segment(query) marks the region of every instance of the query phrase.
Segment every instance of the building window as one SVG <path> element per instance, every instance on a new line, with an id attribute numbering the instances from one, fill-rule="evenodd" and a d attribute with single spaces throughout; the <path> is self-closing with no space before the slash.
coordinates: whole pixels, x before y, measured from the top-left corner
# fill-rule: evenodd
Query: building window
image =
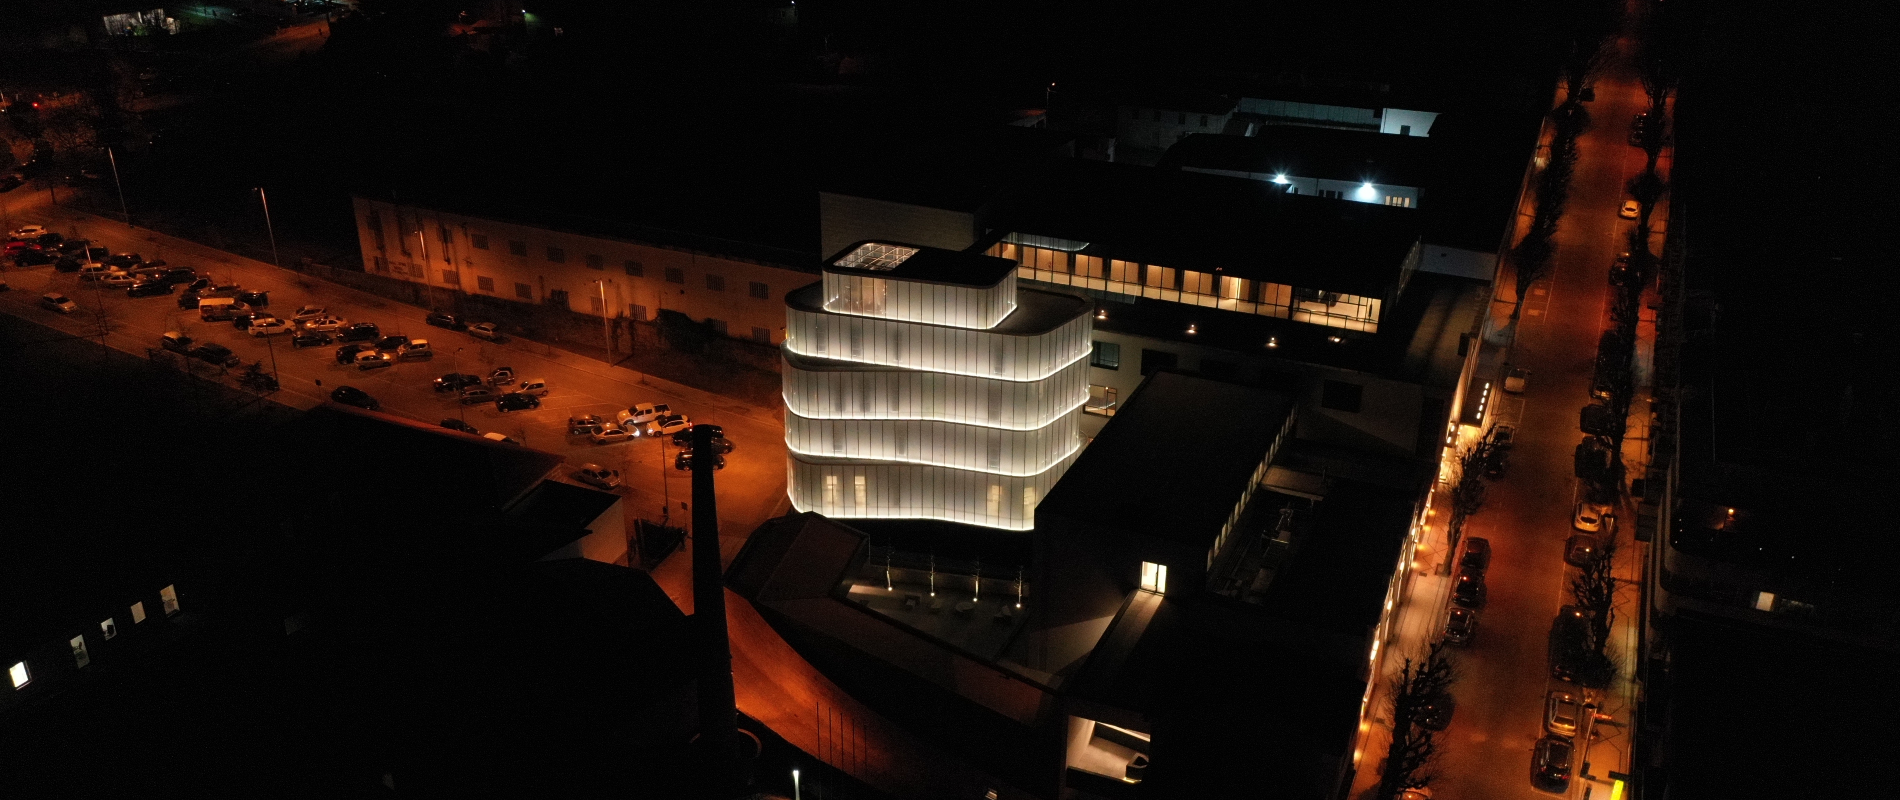
<path id="1" fill-rule="evenodd" d="M 1090 366 L 1113 370 L 1119 370 L 1119 344 L 1109 343 L 1097 340 L 1092 343 L 1093 347 L 1090 359 Z"/>
<path id="2" fill-rule="evenodd" d="M 385 233 L 380 213 L 372 210 L 368 215 L 366 221 L 377 251 L 387 251 Z"/>
<path id="3" fill-rule="evenodd" d="M 489 249 L 489 240 L 487 236 L 482 234 L 471 234 L 470 238 L 472 247 L 476 249 L 485 251 Z"/>
<path id="4" fill-rule="evenodd" d="M 1182 292 L 1203 295 L 1214 295 L 1216 290 L 1215 276 L 1209 273 L 1187 270 L 1183 270 L 1181 274 L 1183 282 Z"/>
<path id="5" fill-rule="evenodd" d="M 522 257 L 528 256 L 528 249 L 527 244 L 523 241 L 515 241 L 511 240 L 509 243 L 509 248 L 512 255 Z"/>
<path id="6" fill-rule="evenodd" d="M 459 272 L 456 270 L 441 270 L 441 279 L 446 284 L 459 285 Z"/>
<path id="7" fill-rule="evenodd" d="M 632 304 L 629 308 L 629 315 L 632 320 L 645 322 L 648 318 L 647 310 L 644 305 L 638 304 Z"/>
<path id="8" fill-rule="evenodd" d="M 1002 493 L 1002 485 L 992 483 L 988 486 L 986 506 L 987 513 L 992 517 L 998 515 L 1001 509 Z"/>
<path id="9" fill-rule="evenodd" d="M 723 320 L 712 318 L 706 320 L 708 326 L 716 333 L 723 336 L 728 335 L 728 323 Z"/>
<path id="10" fill-rule="evenodd" d="M 100 623 L 102 638 L 109 641 L 117 635 L 116 626 L 116 621 L 112 618 L 108 618 Z"/>
<path id="11" fill-rule="evenodd" d="M 389 271 L 389 261 L 384 257 L 378 256 L 373 258 L 373 266 L 376 271 L 385 273 Z"/>
<path id="12" fill-rule="evenodd" d="M 1143 348 L 1141 356 L 1140 372 L 1145 377 L 1161 370 L 1175 368 L 1178 363 L 1178 356 L 1174 353 Z"/>
<path id="13" fill-rule="evenodd" d="M 1177 124 L 1184 126 L 1187 124 L 1187 118 L 1188 116 L 1186 112 L 1178 112 L 1178 120 Z"/>
<path id="14" fill-rule="evenodd" d="M 69 646 L 72 651 L 76 666 L 83 669 L 89 664 L 90 659 L 84 636 L 80 635 L 69 640 Z"/>
<path id="15" fill-rule="evenodd" d="M 725 291 L 725 280 L 723 276 L 709 274 L 705 276 L 707 289 L 714 291 Z"/>
<path id="16" fill-rule="evenodd" d="M 564 249 L 550 246 L 546 248 L 546 257 L 549 262 L 556 263 L 565 263 L 565 254 Z"/>
<path id="17" fill-rule="evenodd" d="M 552 305 L 565 309 L 571 309 L 567 290 L 558 289 L 556 290 L 550 290 L 546 293 L 545 302 Z"/>
<path id="18" fill-rule="evenodd" d="M 865 475 L 858 475 L 854 477 L 854 504 L 857 510 L 861 512 L 867 507 L 867 480 Z"/>
<path id="19" fill-rule="evenodd" d="M 771 344 L 771 331 L 767 328 L 757 327 L 753 327 L 751 337 L 753 341 L 765 344 Z"/>
<path id="20" fill-rule="evenodd" d="M 426 268 L 420 264 L 409 264 L 408 266 L 411 277 L 422 278 L 426 278 Z"/>
<path id="21" fill-rule="evenodd" d="M 491 293 L 495 291 L 495 285 L 493 277 L 477 276 L 478 291 Z"/>
<path id="22" fill-rule="evenodd" d="M 1167 565 L 1143 561 L 1141 567 L 1141 590 L 1159 594 L 1165 594 L 1167 579 Z"/>
<path id="23" fill-rule="evenodd" d="M 1206 115 L 1199 115 L 1199 127 L 1204 129 L 1208 127 L 1209 121 L 1209 117 Z"/>
<path id="24" fill-rule="evenodd" d="M 750 282 L 749 293 L 751 297 L 759 299 L 770 299 L 770 293 L 768 285 L 763 282 Z"/>
<path id="25" fill-rule="evenodd" d="M 31 679 L 27 665 L 24 661 L 15 663 L 10 669 L 9 673 L 12 683 L 13 688 L 18 689 L 24 687 Z"/>
<path id="26" fill-rule="evenodd" d="M 822 503 L 826 507 L 835 507 L 841 504 L 841 492 L 839 476 L 835 474 L 826 474 L 824 478 Z"/>
<path id="27" fill-rule="evenodd" d="M 1337 190 L 1319 189 L 1318 193 L 1320 197 L 1324 198 L 1339 199 L 1343 197 L 1343 194 L 1341 190 Z"/>
<path id="28" fill-rule="evenodd" d="M 1363 389 L 1361 385 L 1332 380 L 1324 380 L 1322 390 L 1321 406 L 1328 409 L 1359 413 L 1362 407 Z"/>
<path id="29" fill-rule="evenodd" d="M 442 244 L 449 245 L 453 243 L 452 231 L 445 225 L 438 223 L 438 229 L 439 239 Z"/>
<path id="30" fill-rule="evenodd" d="M 665 279 L 667 283 L 685 284 L 683 270 L 679 268 L 665 268 Z"/>
<path id="31" fill-rule="evenodd" d="M 1135 284 L 1140 282 L 1141 276 L 1140 263 L 1120 260 L 1111 260 L 1109 280 L 1118 282 Z"/>
<path id="32" fill-rule="evenodd" d="M 604 306 L 602 298 L 596 295 L 589 295 L 590 312 L 598 315 L 603 313 Z"/>
<path id="33" fill-rule="evenodd" d="M 1088 399 L 1084 407 L 1084 412 L 1101 416 L 1114 416 L 1118 403 L 1118 390 L 1112 387 L 1096 385 L 1088 385 Z"/>
<path id="34" fill-rule="evenodd" d="M 1389 206 L 1393 206 L 1409 208 L 1413 207 L 1413 198 L 1391 195 L 1386 195 L 1383 203 Z"/>
<path id="35" fill-rule="evenodd" d="M 1774 593 L 1763 591 L 1759 591 L 1756 596 L 1754 606 L 1755 610 L 1764 611 L 1773 611 L 1776 597 Z"/>
<path id="36" fill-rule="evenodd" d="M 534 292 L 533 288 L 530 284 L 517 282 L 514 285 L 517 297 L 528 300 L 534 300 Z"/>
<path id="37" fill-rule="evenodd" d="M 587 268 L 595 270 L 604 270 L 604 261 L 603 257 L 597 254 L 589 254 L 585 256 L 585 263 Z"/>
<path id="38" fill-rule="evenodd" d="M 133 603 L 129 608 L 134 624 L 142 623 L 146 617 L 146 613 L 142 602 Z"/>
<path id="39" fill-rule="evenodd" d="M 1149 265 L 1146 270 L 1145 277 L 1145 285 L 1165 289 L 1176 289 L 1176 269 Z"/>
<path id="40" fill-rule="evenodd" d="M 623 262 L 624 271 L 627 275 L 635 277 L 644 277 L 644 267 L 641 262 L 633 260 L 627 260 Z"/>

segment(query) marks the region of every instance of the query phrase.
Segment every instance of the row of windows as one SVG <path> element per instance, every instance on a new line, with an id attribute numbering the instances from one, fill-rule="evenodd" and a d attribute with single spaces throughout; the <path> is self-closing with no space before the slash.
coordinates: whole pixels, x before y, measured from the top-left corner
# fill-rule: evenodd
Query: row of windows
<path id="1" fill-rule="evenodd" d="M 22 689 L 33 681 L 32 668 L 26 661 L 19 661 L 9 667 L 8 674 L 13 690 Z M 90 664 L 91 656 L 85 633 L 68 640 L 76 667 L 83 668 Z M 176 615 L 181 610 L 175 586 L 169 585 L 158 591 L 164 614 L 168 617 Z M 107 641 L 116 638 L 119 634 L 116 617 L 109 617 L 99 623 L 101 641 Z M 143 623 L 148 617 L 144 601 L 131 603 L 127 610 L 133 624 Z"/>

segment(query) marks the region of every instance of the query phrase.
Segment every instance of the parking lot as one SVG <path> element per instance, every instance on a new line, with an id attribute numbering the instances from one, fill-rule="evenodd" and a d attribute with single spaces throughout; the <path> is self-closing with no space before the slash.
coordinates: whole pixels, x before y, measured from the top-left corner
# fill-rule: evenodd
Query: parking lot
<path id="1" fill-rule="evenodd" d="M 682 501 L 689 497 L 688 474 L 672 470 L 673 447 L 650 437 L 597 446 L 585 436 L 568 436 L 567 419 L 593 413 L 610 419 L 637 403 L 665 403 L 699 423 L 721 424 L 735 447 L 719 475 L 722 533 L 743 538 L 760 522 L 787 510 L 782 422 L 774 412 L 524 340 L 485 341 L 463 332 L 424 324 L 427 311 L 168 237 L 62 209 L 40 218 L 14 213 L 15 225 L 34 221 L 69 237 L 79 235 L 116 253 L 137 252 L 149 260 L 165 259 L 171 267 L 191 267 L 214 282 L 269 292 L 267 311 L 288 319 L 302 306 L 315 305 L 348 322 L 375 322 L 383 336 L 398 334 L 430 341 L 433 358 L 396 361 L 385 368 L 363 370 L 337 361 L 335 344 L 293 348 L 290 335 L 254 336 L 226 321 L 202 321 L 198 310 L 180 307 L 178 292 L 128 298 L 126 290 L 45 265 L 18 269 L 9 261 L 3 275 L 12 290 L 0 295 L 0 310 L 130 353 L 177 357 L 158 348 L 168 330 L 232 349 L 242 366 L 259 362 L 280 381 L 271 401 L 309 409 L 328 400 L 335 389 L 350 385 L 377 399 L 382 411 L 435 425 L 446 419 L 462 420 L 482 432 L 497 432 L 527 446 L 567 457 L 560 476 L 568 481 L 579 464 L 591 462 L 622 471 L 631 517 L 659 518 L 667 502 L 674 522 L 684 521 Z M 512 367 L 518 380 L 544 379 L 548 392 L 537 409 L 503 413 L 491 402 L 463 406 L 454 392 L 435 392 L 433 380 L 451 371 L 484 375 L 499 367 Z M 42 294 L 61 292 L 78 306 L 67 315 L 42 307 Z M 222 382 L 235 386 L 241 367 L 229 369 Z"/>

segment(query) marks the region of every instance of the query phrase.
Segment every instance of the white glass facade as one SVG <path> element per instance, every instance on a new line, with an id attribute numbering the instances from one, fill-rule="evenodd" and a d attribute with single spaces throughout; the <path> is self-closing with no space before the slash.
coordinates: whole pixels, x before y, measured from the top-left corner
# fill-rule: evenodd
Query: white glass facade
<path id="1" fill-rule="evenodd" d="M 962 258 L 953 277 L 904 274 L 915 248 L 875 243 L 860 245 L 834 266 L 888 270 L 888 277 L 826 271 L 822 283 L 789 294 L 783 369 L 789 494 L 794 508 L 842 518 L 930 518 L 1012 530 L 1033 528 L 1035 505 L 1061 476 L 1079 452 L 1078 418 L 1088 399 L 1087 375 L 1092 329 L 1091 303 L 1071 296 L 1036 291 L 1018 297 L 1013 268 L 979 255 L 933 251 L 936 263 Z M 887 260 L 903 256 L 888 268 L 842 263 L 861 253 Z M 957 280 L 972 274 L 990 276 L 990 286 Z"/>

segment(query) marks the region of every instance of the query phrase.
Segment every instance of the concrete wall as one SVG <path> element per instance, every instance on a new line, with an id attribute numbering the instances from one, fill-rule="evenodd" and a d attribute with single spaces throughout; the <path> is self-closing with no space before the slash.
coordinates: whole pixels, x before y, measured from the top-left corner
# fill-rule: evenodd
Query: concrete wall
<path id="1" fill-rule="evenodd" d="M 882 240 L 961 251 L 974 244 L 978 230 L 974 214 L 890 201 L 820 191 L 819 196 L 821 234 L 820 249 L 822 257 L 829 258 L 857 241 Z"/>
<path id="2" fill-rule="evenodd" d="M 1188 134 L 1197 133 L 1219 133 L 1224 130 L 1232 113 L 1210 114 L 1148 107 L 1120 106 L 1117 110 L 1116 127 L 1118 144 L 1153 150 L 1166 150 Z"/>
<path id="3" fill-rule="evenodd" d="M 357 197 L 352 199 L 366 274 L 453 293 L 527 303 L 545 303 L 559 292 L 566 292 L 568 308 L 579 313 L 600 315 L 602 288 L 593 281 L 605 279 L 605 316 L 651 322 L 662 309 L 681 313 L 700 323 L 711 319 L 724 324 L 730 337 L 776 344 L 783 340 L 785 293 L 818 280 L 818 276 L 787 265 L 771 265 L 653 245 L 502 222 Z M 754 282 L 764 284 L 764 298 L 751 294 Z M 525 255 L 513 252 L 512 243 L 525 245 Z M 558 249 L 563 261 L 553 261 L 550 249 Z M 381 223 L 381 240 L 371 222 Z M 670 269 L 679 282 L 668 280 Z M 449 231 L 444 243 L 441 228 Z"/>
<path id="4" fill-rule="evenodd" d="M 1383 109 L 1380 129 L 1382 133 L 1420 137 L 1427 137 L 1437 115 L 1436 112 L 1417 111 L 1391 108 Z"/>

